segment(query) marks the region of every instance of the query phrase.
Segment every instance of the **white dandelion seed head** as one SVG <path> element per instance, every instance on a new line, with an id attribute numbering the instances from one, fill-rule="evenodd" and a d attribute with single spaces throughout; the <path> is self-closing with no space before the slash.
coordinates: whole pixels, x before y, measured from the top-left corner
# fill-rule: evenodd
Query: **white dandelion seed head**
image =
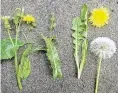
<path id="1" fill-rule="evenodd" d="M 111 58 L 116 51 L 116 45 L 114 41 L 109 38 L 105 37 L 99 37 L 95 39 L 91 42 L 90 46 L 90 50 L 97 56 L 100 56 L 104 59 Z"/>

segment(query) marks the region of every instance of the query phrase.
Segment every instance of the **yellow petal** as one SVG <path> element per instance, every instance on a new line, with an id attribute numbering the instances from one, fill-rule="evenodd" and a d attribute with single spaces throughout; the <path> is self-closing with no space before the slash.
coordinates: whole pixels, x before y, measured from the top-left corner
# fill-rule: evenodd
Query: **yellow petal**
<path id="1" fill-rule="evenodd" d="M 101 7 L 102 8 L 97 8 L 92 10 L 91 15 L 89 19 L 93 26 L 100 27 L 105 26 L 103 25 L 108 24 L 109 17 L 109 13 L 107 8 Z"/>
<path id="2" fill-rule="evenodd" d="M 28 22 L 35 22 L 35 18 L 31 15 L 26 15 L 24 16 L 23 17 L 23 21 Z"/>

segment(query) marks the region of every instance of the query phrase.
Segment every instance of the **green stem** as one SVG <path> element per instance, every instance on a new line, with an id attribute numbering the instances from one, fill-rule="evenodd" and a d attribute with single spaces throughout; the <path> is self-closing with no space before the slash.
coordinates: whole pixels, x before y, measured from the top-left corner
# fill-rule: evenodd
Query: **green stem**
<path id="1" fill-rule="evenodd" d="M 18 72 L 18 67 L 17 56 L 17 51 L 15 49 L 15 63 L 16 75 Z"/>
<path id="2" fill-rule="evenodd" d="M 17 80 L 19 89 L 22 90 L 22 85 L 21 80 L 18 76 L 17 74 Z"/>
<path id="3" fill-rule="evenodd" d="M 99 82 L 100 72 L 101 66 L 102 58 L 103 57 L 99 56 L 98 63 L 97 75 L 96 82 L 95 93 L 98 93 L 98 88 Z"/>
<path id="4" fill-rule="evenodd" d="M 22 33 L 25 38 L 26 42 L 28 41 L 27 37 L 22 31 Z"/>
<path id="5" fill-rule="evenodd" d="M 22 90 L 22 86 L 21 81 L 18 75 L 18 66 L 17 53 L 17 49 L 15 49 L 15 64 L 16 76 L 19 89 Z M 21 19 L 18 26 L 17 24 L 16 27 L 16 37 L 15 44 L 17 47 L 18 36 L 21 22 Z"/>
<path id="6" fill-rule="evenodd" d="M 15 45 L 17 45 L 18 37 L 19 29 L 17 25 L 16 28 L 16 36 Z"/>
<path id="7" fill-rule="evenodd" d="M 15 45 L 17 45 L 17 41 L 18 35 L 17 25 L 16 28 L 16 36 Z"/>
<path id="8" fill-rule="evenodd" d="M 22 19 L 21 18 L 18 25 L 16 25 L 16 40 L 15 44 L 17 45 L 18 36 L 19 32 Z"/>
<path id="9" fill-rule="evenodd" d="M 8 32 L 9 38 L 13 46 L 14 46 L 14 44 L 10 34 L 10 30 L 8 30 Z"/>
<path id="10" fill-rule="evenodd" d="M 14 50 L 15 54 L 15 66 L 17 78 L 19 90 L 20 89 L 21 91 L 22 87 L 22 86 L 20 78 L 18 76 L 18 68 L 17 55 L 17 50 L 16 49 Z M 10 34 L 10 30 L 8 28 L 8 35 L 11 42 L 13 46 L 17 45 L 18 32 L 19 28 L 17 29 L 16 27 L 16 38 L 15 45 L 12 39 Z M 20 26 L 19 25 L 19 27 L 20 27 Z"/>
<path id="11" fill-rule="evenodd" d="M 18 86 L 20 90 L 22 90 L 22 86 L 20 78 L 18 76 L 18 66 L 17 55 L 17 51 L 15 49 L 15 64 L 16 74 Z"/>

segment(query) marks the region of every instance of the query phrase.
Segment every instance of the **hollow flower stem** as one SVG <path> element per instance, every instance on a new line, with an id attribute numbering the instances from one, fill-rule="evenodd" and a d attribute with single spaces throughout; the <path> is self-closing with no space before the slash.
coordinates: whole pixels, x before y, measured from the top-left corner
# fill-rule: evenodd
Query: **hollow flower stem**
<path id="1" fill-rule="evenodd" d="M 102 57 L 99 56 L 98 60 L 98 64 L 97 75 L 96 82 L 95 93 L 98 93 L 99 79 L 100 75 L 100 71 L 101 67 Z"/>
<path id="2" fill-rule="evenodd" d="M 15 67 L 16 73 L 17 83 L 20 90 L 22 90 L 22 84 L 20 79 L 18 75 L 18 71 L 19 67 L 18 66 L 18 62 L 17 49 L 15 49 Z M 21 22 L 21 18 L 18 25 L 16 25 L 16 36 L 15 45 L 17 46 L 18 39 L 20 28 Z"/>

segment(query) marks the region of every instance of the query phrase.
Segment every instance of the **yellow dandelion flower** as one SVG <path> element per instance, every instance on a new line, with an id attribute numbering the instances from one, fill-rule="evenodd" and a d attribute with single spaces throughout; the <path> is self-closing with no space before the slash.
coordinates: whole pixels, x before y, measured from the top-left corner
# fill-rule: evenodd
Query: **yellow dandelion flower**
<path id="1" fill-rule="evenodd" d="M 27 15 L 23 16 L 23 21 L 27 22 L 28 23 L 35 22 L 35 18 L 31 15 Z"/>
<path id="2" fill-rule="evenodd" d="M 93 9 L 93 12 L 92 10 L 91 15 L 89 19 L 91 23 L 92 21 L 92 25 L 97 27 L 101 27 L 105 25 L 106 24 L 108 24 L 109 16 L 109 12 L 107 8 L 101 7 L 102 8 Z"/>

